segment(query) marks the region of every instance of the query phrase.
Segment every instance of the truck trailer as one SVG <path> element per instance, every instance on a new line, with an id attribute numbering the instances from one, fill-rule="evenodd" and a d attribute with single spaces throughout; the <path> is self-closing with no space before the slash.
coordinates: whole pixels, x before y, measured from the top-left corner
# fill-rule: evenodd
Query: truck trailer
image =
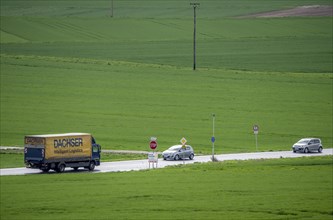
<path id="1" fill-rule="evenodd" d="M 70 167 L 76 170 L 81 167 L 88 169 L 91 171 L 95 169 L 95 166 L 100 166 L 100 160 L 101 146 L 95 142 L 95 140 L 91 134 L 85 133 L 67 133 L 63 134 L 30 135 L 25 136 L 24 143 L 24 161 L 27 168 L 39 169 L 46 173 L 51 169 L 60 173 L 64 171 L 66 167 Z"/>

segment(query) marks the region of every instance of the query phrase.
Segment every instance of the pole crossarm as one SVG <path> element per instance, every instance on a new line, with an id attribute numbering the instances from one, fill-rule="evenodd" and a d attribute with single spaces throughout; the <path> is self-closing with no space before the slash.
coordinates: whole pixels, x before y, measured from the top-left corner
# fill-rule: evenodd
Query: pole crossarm
<path id="1" fill-rule="evenodd" d="M 196 7 L 200 5 L 200 3 L 190 3 L 191 6 Z"/>

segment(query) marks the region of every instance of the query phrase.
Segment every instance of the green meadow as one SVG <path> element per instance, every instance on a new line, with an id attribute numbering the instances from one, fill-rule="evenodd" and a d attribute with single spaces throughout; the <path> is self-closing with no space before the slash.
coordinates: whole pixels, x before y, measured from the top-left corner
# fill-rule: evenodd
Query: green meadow
<path id="1" fill-rule="evenodd" d="M 211 152 L 212 113 L 216 113 L 216 153 L 255 151 L 255 141 L 252 129 L 253 124 L 259 124 L 259 151 L 288 150 L 294 142 L 303 137 L 312 136 L 321 138 L 325 147 L 333 147 L 332 108 L 332 17 L 268 18 L 264 19 L 242 18 L 238 16 L 265 11 L 290 8 L 301 5 L 332 5 L 331 1 L 226 1 L 202 1 L 197 11 L 197 71 L 192 71 L 193 10 L 187 1 L 114 1 L 114 16 L 110 17 L 111 1 L 25 1 L 1 0 L 1 116 L 0 146 L 23 146 L 23 136 L 29 134 L 59 133 L 66 132 L 91 132 L 104 149 L 148 150 L 148 143 L 151 136 L 157 136 L 160 151 L 177 143 L 184 136 L 199 154 Z"/>
<path id="2" fill-rule="evenodd" d="M 1 219 L 13 220 L 20 219 L 34 220 L 43 219 L 91 219 L 97 217 L 101 219 L 314 219 L 331 220 L 333 215 L 332 202 L 333 193 L 332 188 L 332 156 L 322 157 L 249 161 L 230 161 L 215 163 L 197 164 L 134 172 L 95 174 L 85 172 L 81 173 L 51 174 L 20 176 L 1 176 Z"/>
<path id="3" fill-rule="evenodd" d="M 302 136 L 318 136 L 322 138 L 325 147 L 331 146 L 332 96 L 331 74 L 269 73 L 215 70 L 199 70 L 194 73 L 190 68 L 163 67 L 143 64 L 93 60 L 86 60 L 50 57 L 22 56 L 2 56 L 2 66 L 6 71 L 2 72 L 2 99 L 1 118 L 2 145 L 22 145 L 23 136 L 26 134 L 80 131 L 93 133 L 104 148 L 119 149 L 148 150 L 149 136 L 157 136 L 162 147 L 178 143 L 181 137 L 185 136 L 198 151 L 209 152 L 210 140 L 212 129 L 211 112 L 216 113 L 216 127 L 217 149 L 221 152 L 254 151 L 254 137 L 252 133 L 252 124 L 258 124 L 261 128 L 259 138 L 259 150 L 278 150 L 289 149 L 290 145 Z M 311 100 L 317 100 L 314 108 Z M 138 73 L 138 69 L 145 72 Z"/>
<path id="4" fill-rule="evenodd" d="M 252 125 L 259 124 L 258 151 L 290 150 L 291 145 L 300 138 L 309 136 L 321 138 L 325 149 L 333 146 L 333 116 L 332 17 L 245 18 L 241 16 L 262 12 L 291 8 L 304 5 L 333 5 L 331 0 L 236 0 L 202 0 L 197 10 L 197 71 L 192 71 L 193 53 L 193 10 L 189 0 L 114 0 L 111 12 L 111 0 L 65 0 L 0 0 L 0 102 L 0 146 L 23 146 L 24 135 L 72 132 L 91 132 L 104 149 L 123 150 L 147 150 L 151 135 L 158 137 L 159 152 L 176 143 L 184 136 L 194 148 L 196 153 L 206 154 L 211 153 L 212 113 L 216 113 L 215 128 L 215 153 L 250 152 L 256 151 Z M 178 166 L 146 171 L 102 174 L 88 172 L 0 177 L 0 219 L 90 219 L 94 218 L 105 219 L 332 219 L 332 156 L 326 157 L 248 161 L 234 161 Z M 0 168 L 23 166 L 23 154 L 15 152 L 0 152 Z M 103 161 L 129 159 L 137 159 L 137 155 L 103 155 Z"/>

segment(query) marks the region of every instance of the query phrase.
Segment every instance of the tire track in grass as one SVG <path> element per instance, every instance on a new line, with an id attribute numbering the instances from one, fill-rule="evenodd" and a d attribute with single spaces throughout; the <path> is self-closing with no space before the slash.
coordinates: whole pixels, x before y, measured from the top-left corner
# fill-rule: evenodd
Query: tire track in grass
<path id="1" fill-rule="evenodd" d="M 106 40 L 108 39 L 104 36 L 100 34 L 87 31 L 87 29 L 83 27 L 78 26 L 80 25 L 75 25 L 70 23 L 58 22 L 59 27 L 63 27 L 68 30 L 75 30 L 75 32 L 82 34 L 90 38 L 93 38 L 99 40 Z"/>
<path id="2" fill-rule="evenodd" d="M 94 33 L 87 30 L 87 29 L 76 24 L 72 24 L 68 22 L 66 22 L 62 20 L 52 20 L 50 23 L 50 20 L 39 20 L 41 21 L 36 21 L 37 24 L 47 27 L 48 30 L 54 31 L 58 34 L 59 34 L 63 35 L 64 39 L 69 39 L 71 38 L 85 40 L 105 40 L 108 39 L 104 36 L 97 33 Z"/>

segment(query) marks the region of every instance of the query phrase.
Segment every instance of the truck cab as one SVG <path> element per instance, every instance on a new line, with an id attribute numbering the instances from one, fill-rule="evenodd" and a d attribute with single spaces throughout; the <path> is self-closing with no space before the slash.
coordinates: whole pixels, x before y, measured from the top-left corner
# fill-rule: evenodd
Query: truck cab
<path id="1" fill-rule="evenodd" d="M 98 144 L 96 142 L 93 136 L 92 137 L 92 160 L 96 161 L 95 162 L 95 165 L 98 166 L 100 165 L 101 150 L 101 146 Z"/>

